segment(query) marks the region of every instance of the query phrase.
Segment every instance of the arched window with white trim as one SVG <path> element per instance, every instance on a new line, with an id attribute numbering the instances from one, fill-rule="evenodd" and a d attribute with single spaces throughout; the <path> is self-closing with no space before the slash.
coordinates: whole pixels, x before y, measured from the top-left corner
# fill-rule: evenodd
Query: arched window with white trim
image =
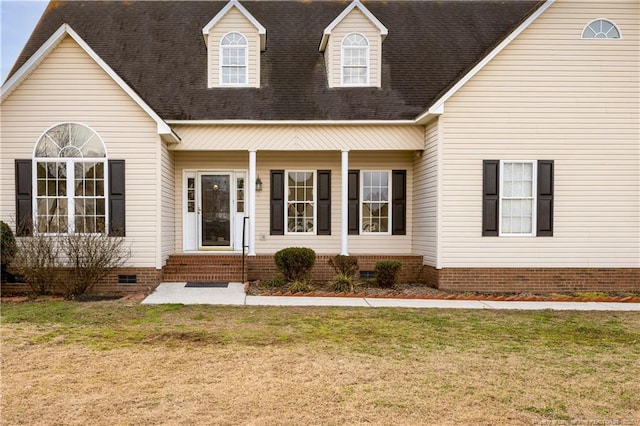
<path id="1" fill-rule="evenodd" d="M 242 34 L 233 32 L 226 35 L 221 39 L 220 47 L 221 69 L 220 76 L 221 84 L 236 85 L 246 85 L 248 82 L 248 46 L 246 38 Z"/>
<path id="2" fill-rule="evenodd" d="M 358 33 L 350 33 L 343 39 L 342 46 L 341 64 L 342 72 L 342 85 L 348 85 L 360 86 L 369 84 L 369 43 L 365 36 Z"/>
<path id="3" fill-rule="evenodd" d="M 612 22 L 606 19 L 596 19 L 587 24 L 583 30 L 582 35 L 582 39 L 620 39 L 621 35 L 620 31 L 616 25 Z"/>
<path id="4" fill-rule="evenodd" d="M 106 204 L 107 184 L 107 155 L 105 145 L 97 133 L 85 125 L 76 123 L 62 123 L 52 127 L 41 136 L 35 147 L 33 162 L 33 187 L 35 228 L 37 232 L 49 234 L 62 234 L 107 233 L 107 208 Z"/>

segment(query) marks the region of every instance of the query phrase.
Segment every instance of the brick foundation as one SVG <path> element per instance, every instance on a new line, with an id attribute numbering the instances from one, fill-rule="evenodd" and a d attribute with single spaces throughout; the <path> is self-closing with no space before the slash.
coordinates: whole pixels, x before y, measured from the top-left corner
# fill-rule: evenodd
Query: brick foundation
<path id="1" fill-rule="evenodd" d="M 625 291 L 640 291 L 640 268 L 445 268 L 438 270 L 431 266 L 425 266 L 423 270 L 423 276 L 429 277 L 428 284 L 437 284 L 438 288 L 444 290 L 490 292 L 523 292 L 538 293 L 580 291 L 604 291 L 608 292 Z"/>
<path id="2" fill-rule="evenodd" d="M 399 282 L 414 282 L 419 281 L 422 267 L 422 256 L 406 255 L 389 256 L 379 255 L 353 255 L 358 258 L 358 263 L 360 271 L 374 271 L 376 262 L 384 260 L 397 260 L 402 263 L 402 267 L 399 278 Z M 273 255 L 257 255 L 256 257 L 247 257 L 248 265 L 248 276 L 249 280 L 265 280 L 280 275 L 276 267 Z M 334 255 L 317 255 L 315 265 L 312 271 L 312 279 L 315 281 L 327 281 L 335 278 L 335 272 L 331 266 L 329 266 L 328 261 Z"/>
<path id="3" fill-rule="evenodd" d="M 155 289 L 161 281 L 162 275 L 162 271 L 154 268 L 120 268 L 111 273 L 108 277 L 93 287 L 88 294 L 97 295 L 122 295 L 144 293 L 148 293 Z M 3 282 L 0 289 L 2 295 L 21 294 L 29 293 L 29 288 L 26 284 L 20 283 L 7 283 Z M 136 275 L 137 282 L 134 284 L 124 284 L 118 283 L 118 275 Z"/>

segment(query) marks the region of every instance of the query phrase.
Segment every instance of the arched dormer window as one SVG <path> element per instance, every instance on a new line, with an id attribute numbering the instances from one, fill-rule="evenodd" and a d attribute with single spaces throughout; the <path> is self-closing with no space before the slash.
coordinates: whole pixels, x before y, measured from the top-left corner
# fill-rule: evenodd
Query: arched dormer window
<path id="1" fill-rule="evenodd" d="M 221 39 L 220 47 L 221 69 L 220 76 L 221 84 L 228 85 L 246 85 L 248 81 L 248 47 L 246 38 L 241 33 L 229 33 Z"/>
<path id="2" fill-rule="evenodd" d="M 33 164 L 34 173 L 33 186 L 33 199 L 35 207 L 34 218 L 37 232 L 49 234 L 106 233 L 107 223 L 106 205 L 107 181 L 107 155 L 105 145 L 95 131 L 84 125 L 76 123 L 63 123 L 54 126 L 44 133 L 35 146 Z"/>
<path id="3" fill-rule="evenodd" d="M 342 67 L 342 84 L 358 86 L 367 85 L 369 81 L 369 42 L 364 36 L 358 33 L 352 33 L 345 36 L 342 42 L 341 69 Z"/>
<path id="4" fill-rule="evenodd" d="M 585 39 L 618 39 L 622 37 L 620 31 L 616 25 L 610 21 L 605 19 L 596 19 L 587 24 L 584 29 L 582 33 L 582 38 Z"/>

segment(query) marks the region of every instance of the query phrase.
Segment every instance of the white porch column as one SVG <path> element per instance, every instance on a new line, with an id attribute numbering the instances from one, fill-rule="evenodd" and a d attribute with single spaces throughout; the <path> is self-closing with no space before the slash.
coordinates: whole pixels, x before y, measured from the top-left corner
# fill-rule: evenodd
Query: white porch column
<path id="1" fill-rule="evenodd" d="M 341 255 L 348 255 L 348 171 L 349 167 L 348 164 L 349 150 L 342 150 L 341 155 L 341 228 Z"/>
<path id="2" fill-rule="evenodd" d="M 255 219 L 256 205 L 256 180 L 257 176 L 256 167 L 256 150 L 249 150 L 249 162 L 248 185 L 248 213 L 249 217 L 248 244 L 248 256 L 256 256 L 255 247 L 255 225 L 256 217 Z"/>

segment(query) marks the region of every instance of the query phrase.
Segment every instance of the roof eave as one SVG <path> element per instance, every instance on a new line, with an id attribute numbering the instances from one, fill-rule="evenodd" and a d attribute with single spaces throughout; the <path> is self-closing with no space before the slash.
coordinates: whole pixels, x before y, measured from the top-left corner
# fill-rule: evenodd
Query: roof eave
<path id="1" fill-rule="evenodd" d="M 175 143 L 179 143 L 180 139 L 171 129 L 169 125 L 94 51 L 68 24 L 62 24 L 49 38 L 11 77 L 1 88 L 0 102 L 4 102 L 8 97 L 48 55 L 66 36 L 70 36 L 96 63 L 108 76 L 112 78 L 117 85 L 156 122 L 158 134 L 165 140 Z"/>
<path id="2" fill-rule="evenodd" d="M 461 78 L 446 92 L 429 106 L 426 111 L 417 116 L 415 120 L 417 124 L 425 124 L 431 120 L 436 115 L 444 113 L 445 102 L 459 90 L 487 64 L 505 48 L 532 23 L 548 9 L 556 0 L 544 0 L 546 1 L 500 43 L 469 71 Z"/>

